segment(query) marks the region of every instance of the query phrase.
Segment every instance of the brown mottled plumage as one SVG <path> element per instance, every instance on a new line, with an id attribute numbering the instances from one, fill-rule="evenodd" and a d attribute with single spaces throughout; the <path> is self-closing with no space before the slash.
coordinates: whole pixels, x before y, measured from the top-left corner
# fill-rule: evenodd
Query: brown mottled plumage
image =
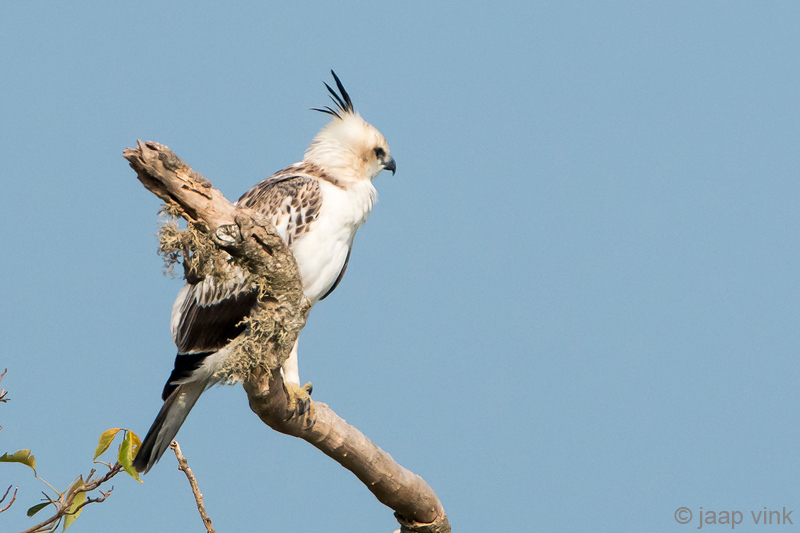
<path id="1" fill-rule="evenodd" d="M 318 179 L 315 179 L 307 174 L 297 172 L 295 168 L 289 167 L 254 186 L 239 199 L 237 204 L 246 207 L 252 208 L 267 216 L 273 225 L 278 228 L 287 244 L 291 246 L 298 237 L 309 230 L 319 214 L 322 201 Z"/>

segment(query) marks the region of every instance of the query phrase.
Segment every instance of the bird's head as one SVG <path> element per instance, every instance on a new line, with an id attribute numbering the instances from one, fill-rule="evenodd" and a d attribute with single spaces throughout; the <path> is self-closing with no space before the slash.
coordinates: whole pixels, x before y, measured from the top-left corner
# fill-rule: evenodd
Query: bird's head
<path id="1" fill-rule="evenodd" d="M 336 108 L 327 107 L 315 110 L 331 115 L 333 119 L 316 135 L 305 153 L 304 161 L 317 165 L 337 179 L 349 181 L 373 180 L 382 170 L 389 170 L 394 174 L 396 167 L 395 161 L 391 156 L 387 142 L 379 131 L 363 119 L 354 109 L 349 96 L 336 74 L 331 71 L 340 93 L 335 92 L 326 82 L 327 88 Z"/>

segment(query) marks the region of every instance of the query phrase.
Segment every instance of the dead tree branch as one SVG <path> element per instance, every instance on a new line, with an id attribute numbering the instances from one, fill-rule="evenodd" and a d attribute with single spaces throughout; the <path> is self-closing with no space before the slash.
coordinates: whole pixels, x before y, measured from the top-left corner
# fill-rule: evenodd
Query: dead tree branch
<path id="1" fill-rule="evenodd" d="M 396 463 L 391 457 L 336 414 L 325 404 L 313 402 L 312 408 L 299 415 L 280 374 L 280 365 L 286 360 L 306 319 L 308 304 L 302 292 L 302 282 L 293 256 L 269 221 L 255 212 L 234 206 L 202 176 L 194 171 L 165 146 L 151 142 L 139 143 L 137 148 L 125 150 L 123 154 L 144 186 L 213 240 L 214 244 L 238 260 L 252 275 L 264 278 L 258 309 L 257 322 L 271 322 L 262 331 L 274 332 L 260 345 L 261 363 L 238 375 L 244 382 L 251 409 L 268 425 L 277 431 L 306 440 L 356 475 L 381 502 L 393 509 L 404 533 L 447 533 L 450 527 L 440 501 L 424 480 Z"/>
<path id="2" fill-rule="evenodd" d="M 5 403 L 9 401 L 9 398 L 6 397 L 7 393 L 6 389 L 2 388 L 0 388 L 0 402 Z M 7 372 L 6 368 L 1 374 L 0 372 L 0 382 L 2 382 L 3 378 L 4 378 Z"/>
<path id="3" fill-rule="evenodd" d="M 170 447 L 174 452 L 179 464 L 179 470 L 184 472 L 190 484 L 193 495 L 195 499 L 198 510 L 205 527 L 208 533 L 216 533 L 212 525 L 211 519 L 208 515 L 204 506 L 202 493 L 200 491 L 196 478 L 193 473 L 181 451 L 180 447 L 177 441 L 172 441 Z"/>
<path id="4" fill-rule="evenodd" d="M 6 397 L 7 393 L 6 389 L 2 388 L 0 388 L 0 403 L 7 403 L 10 399 Z M 5 376 L 7 372 L 6 368 L 1 374 L 0 372 L 0 382 L 3 382 L 2 381 Z M 2 426 L 0 424 L 0 430 L 2 430 Z M 0 500 L 1 503 L 3 501 L 1 500 Z M 16 496 L 16 492 L 15 490 L 15 494 Z"/>
<path id="5" fill-rule="evenodd" d="M 7 505 L 4 508 L 0 509 L 0 513 L 4 512 L 12 506 L 16 499 L 18 491 L 18 487 L 16 487 L 13 494 L 11 499 Z M 10 485 L 4 494 L 2 498 L 0 498 L 0 504 L 2 504 L 5 499 L 10 491 L 13 485 Z"/>

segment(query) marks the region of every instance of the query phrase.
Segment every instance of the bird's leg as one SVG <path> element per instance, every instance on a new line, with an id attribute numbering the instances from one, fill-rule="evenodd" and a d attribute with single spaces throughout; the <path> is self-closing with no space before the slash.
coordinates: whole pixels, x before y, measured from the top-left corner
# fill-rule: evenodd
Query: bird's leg
<path id="1" fill-rule="evenodd" d="M 297 356 L 299 337 L 295 342 L 292 350 L 289 356 L 282 366 L 283 378 L 286 383 L 292 383 L 299 386 L 300 385 L 298 363 L 298 354 Z"/>
<path id="2" fill-rule="evenodd" d="M 296 341 L 289 357 L 282 366 L 282 372 L 284 380 L 284 387 L 289 397 L 290 411 L 290 418 L 292 418 L 309 413 L 308 421 L 312 426 L 315 419 L 314 407 L 310 396 L 313 388 L 311 382 L 309 382 L 302 386 L 300 386 L 297 355 L 298 345 L 298 341 Z"/>

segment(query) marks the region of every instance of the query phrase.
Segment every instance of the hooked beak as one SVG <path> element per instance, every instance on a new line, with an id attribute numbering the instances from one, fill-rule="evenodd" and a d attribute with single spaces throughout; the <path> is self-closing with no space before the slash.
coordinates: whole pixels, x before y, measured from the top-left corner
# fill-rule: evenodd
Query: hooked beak
<path id="1" fill-rule="evenodd" d="M 395 158 L 390 157 L 388 161 L 384 162 L 383 165 L 384 169 L 387 170 L 391 171 L 393 175 L 395 174 L 396 170 L 396 163 L 394 159 Z"/>

